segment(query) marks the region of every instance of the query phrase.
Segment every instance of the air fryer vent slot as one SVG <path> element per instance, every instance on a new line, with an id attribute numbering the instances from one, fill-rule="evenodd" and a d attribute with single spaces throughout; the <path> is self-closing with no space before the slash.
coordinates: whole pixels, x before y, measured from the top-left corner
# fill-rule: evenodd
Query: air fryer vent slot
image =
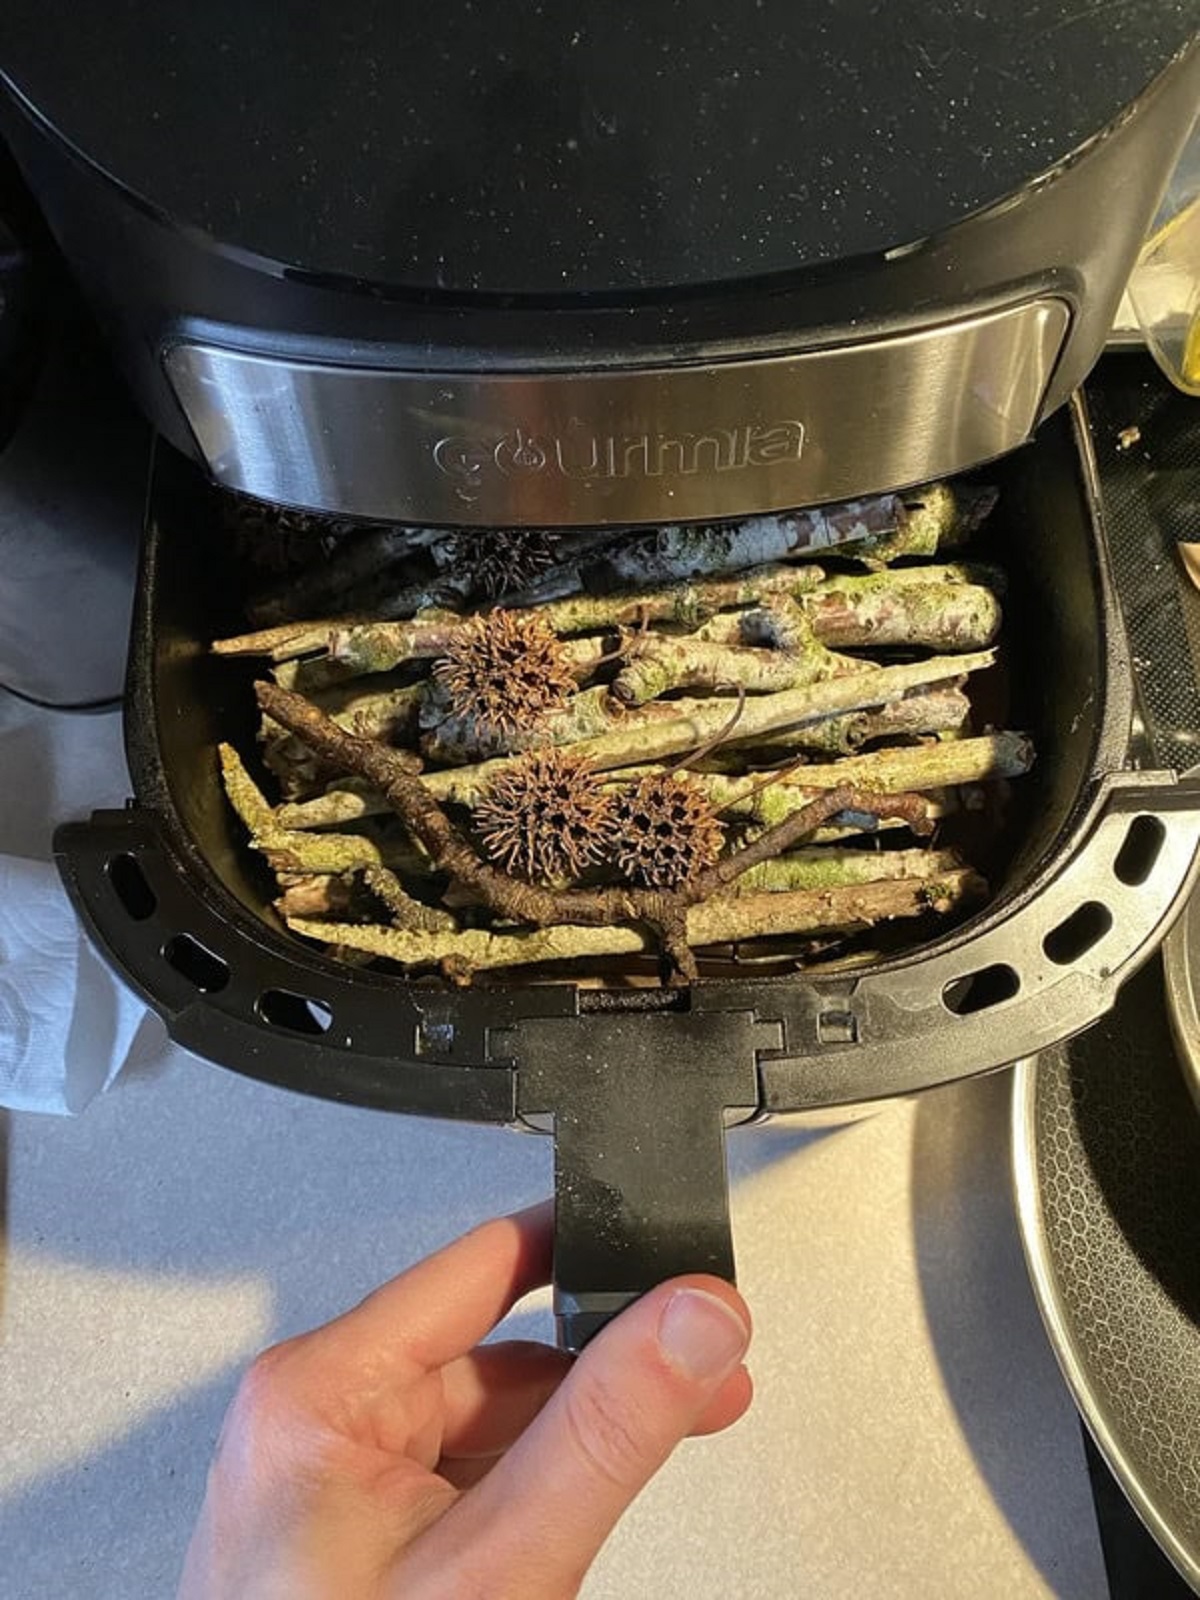
<path id="1" fill-rule="evenodd" d="M 1131 887 L 1138 887 L 1145 883 L 1153 870 L 1166 837 L 1164 825 L 1160 819 L 1151 815 L 1142 814 L 1133 818 L 1129 825 L 1125 838 L 1115 859 L 1113 869 L 1119 881 Z"/>
<path id="2" fill-rule="evenodd" d="M 107 873 L 115 893 L 122 906 L 131 919 L 138 922 L 146 921 L 153 916 L 157 908 L 157 899 L 147 880 L 135 856 L 127 852 L 123 852 L 110 858 L 107 864 Z"/>
<path id="3" fill-rule="evenodd" d="M 230 978 L 230 971 L 226 962 L 214 954 L 190 934 L 182 932 L 172 936 L 163 947 L 163 957 L 173 969 L 190 982 L 202 994 L 217 994 L 226 987 Z"/>
<path id="4" fill-rule="evenodd" d="M 311 1037 L 318 1037 L 327 1033 L 332 1025 L 333 1013 L 330 1007 L 322 1001 L 282 989 L 268 989 L 259 996 L 256 1006 L 257 1014 L 271 1026 L 281 1030 Z"/>
<path id="5" fill-rule="evenodd" d="M 1095 900 L 1083 904 L 1074 912 L 1046 934 L 1043 940 L 1043 949 L 1047 957 L 1057 965 L 1066 966 L 1078 961 L 1110 931 L 1113 925 L 1113 918 L 1109 908 Z"/>
<path id="6" fill-rule="evenodd" d="M 1005 963 L 997 963 L 954 979 L 943 990 L 942 1001 L 946 1008 L 957 1015 L 971 1015 L 1012 999 L 1020 992 L 1021 980 L 1015 969 Z"/>

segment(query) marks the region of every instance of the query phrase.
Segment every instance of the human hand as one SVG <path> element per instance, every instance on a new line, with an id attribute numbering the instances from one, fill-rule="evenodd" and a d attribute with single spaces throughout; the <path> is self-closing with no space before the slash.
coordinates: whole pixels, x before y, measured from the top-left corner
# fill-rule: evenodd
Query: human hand
<path id="1" fill-rule="evenodd" d="M 569 1600 L 622 1513 L 686 1435 L 723 1429 L 743 1414 L 751 1398 L 751 1382 L 741 1362 L 749 1337 L 749 1313 L 734 1288 L 712 1277 L 679 1278 L 648 1293 L 600 1333 L 577 1360 L 535 1342 L 478 1344 L 522 1295 L 550 1278 L 551 1208 L 544 1206 L 484 1225 L 401 1275 L 334 1322 L 268 1349 L 249 1369 L 226 1416 L 177 1600 L 539 1600 Z"/>

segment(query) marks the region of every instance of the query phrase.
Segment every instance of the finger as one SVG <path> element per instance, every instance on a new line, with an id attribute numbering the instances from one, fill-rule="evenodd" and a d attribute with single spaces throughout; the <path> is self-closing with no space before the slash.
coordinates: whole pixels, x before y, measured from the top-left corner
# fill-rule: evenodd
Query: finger
<path id="1" fill-rule="evenodd" d="M 528 1419 L 501 1441 L 501 1433 L 510 1433 L 508 1428 L 484 1431 L 470 1437 L 470 1448 L 460 1448 L 460 1453 L 449 1452 L 443 1455 L 437 1466 L 438 1473 L 461 1492 L 480 1482 L 503 1456 L 507 1448 L 531 1421 L 570 1368 L 570 1358 L 545 1346 L 532 1346 L 561 1363 L 552 1371 L 553 1385 L 536 1403 L 530 1404 Z M 704 1436 L 723 1430 L 741 1417 L 751 1402 L 753 1391 L 750 1374 L 741 1366 L 728 1380 L 690 1431 L 690 1437 Z M 496 1396 L 502 1401 L 508 1397 L 501 1393 Z"/>
<path id="2" fill-rule="evenodd" d="M 462 1458 L 443 1458 L 438 1470 L 441 1477 L 460 1493 L 476 1486 L 491 1472 L 504 1453 L 502 1451 L 490 1456 L 474 1456 Z"/>
<path id="3" fill-rule="evenodd" d="M 521 1340 L 483 1345 L 446 1367 L 442 1372 L 444 1417 L 442 1452 L 447 1457 L 494 1456 L 503 1451 L 529 1426 L 571 1368 L 571 1357 L 546 1345 Z"/>
<path id="4" fill-rule="evenodd" d="M 616 1521 L 685 1435 L 703 1420 L 720 1420 L 724 1405 L 732 1415 L 746 1392 L 737 1376 L 749 1337 L 749 1313 L 734 1288 L 714 1278 L 693 1277 L 663 1285 L 632 1306 L 597 1336 L 533 1424 L 485 1478 L 424 1536 L 409 1558 L 453 1568 L 469 1559 L 473 1570 L 522 1575 L 521 1594 L 528 1600 L 573 1593 Z M 724 1391 L 732 1378 L 735 1386 L 728 1400 Z"/>
<path id="5" fill-rule="evenodd" d="M 753 1382 L 745 1366 L 738 1368 L 725 1383 L 690 1430 L 690 1437 L 701 1437 L 722 1431 L 740 1419 L 748 1409 L 753 1399 Z"/>
<path id="6" fill-rule="evenodd" d="M 553 1221 L 552 1203 L 547 1203 L 483 1224 L 378 1289 L 357 1306 L 309 1337 L 321 1341 L 320 1355 L 335 1368 L 343 1363 L 348 1372 L 369 1370 L 373 1382 L 386 1381 L 389 1375 L 410 1376 L 414 1366 L 429 1372 L 460 1357 L 480 1341 L 526 1293 L 550 1280 Z"/>

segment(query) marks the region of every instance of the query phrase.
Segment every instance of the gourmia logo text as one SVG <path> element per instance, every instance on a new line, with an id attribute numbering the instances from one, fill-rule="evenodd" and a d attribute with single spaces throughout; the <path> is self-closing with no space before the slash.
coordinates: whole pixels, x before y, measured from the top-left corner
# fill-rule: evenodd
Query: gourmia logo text
<path id="1" fill-rule="evenodd" d="M 458 435 L 440 438 L 433 447 L 433 458 L 440 471 L 454 481 L 460 495 L 467 500 L 483 489 L 492 473 L 508 478 L 556 476 L 584 483 L 746 471 L 800 461 L 804 442 L 803 424 L 788 420 L 764 424 L 751 424 L 696 433 L 663 434 L 651 433 L 599 434 L 580 429 L 554 434 L 516 429 L 495 440 Z"/>

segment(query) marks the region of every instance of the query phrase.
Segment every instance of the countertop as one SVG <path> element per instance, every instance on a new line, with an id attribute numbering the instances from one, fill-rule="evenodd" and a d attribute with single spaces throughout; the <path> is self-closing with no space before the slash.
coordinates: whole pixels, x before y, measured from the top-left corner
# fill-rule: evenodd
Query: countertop
<path id="1" fill-rule="evenodd" d="M 1025 1274 L 1010 1196 L 1007 1074 L 892 1105 L 857 1124 L 819 1133 L 788 1121 L 732 1133 L 729 1143 L 739 1280 L 757 1318 L 751 1361 L 758 1395 L 749 1417 L 723 1437 L 684 1445 L 607 1546 L 585 1589 L 586 1600 L 628 1600 L 668 1585 L 695 1600 L 741 1597 L 1036 1597 L 1101 1600 L 1108 1594 L 1078 1421 L 1039 1322 Z M 552 1177 L 549 1139 L 352 1110 L 263 1087 L 182 1054 L 148 1017 L 117 1085 L 74 1121 L 18 1114 L 0 1125 L 0 1586 L 5 1600 L 157 1600 L 171 1595 L 222 1412 L 245 1363 L 261 1345 L 322 1320 L 474 1221 L 547 1194 Z M 0 852 L 45 857 L 54 823 L 125 797 L 118 717 L 53 717 L 0 694 Z M 513 1314 L 522 1335 L 552 1336 L 545 1294 Z"/>

